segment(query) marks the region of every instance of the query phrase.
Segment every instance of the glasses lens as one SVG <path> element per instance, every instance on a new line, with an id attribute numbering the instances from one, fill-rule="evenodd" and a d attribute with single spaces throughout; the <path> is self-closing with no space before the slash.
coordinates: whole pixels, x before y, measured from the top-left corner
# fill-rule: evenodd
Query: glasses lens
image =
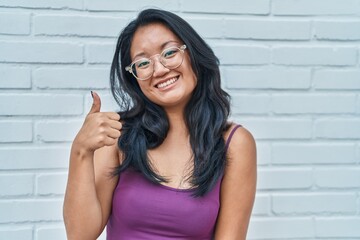
<path id="1" fill-rule="evenodd" d="M 152 75 L 153 71 L 151 60 L 146 58 L 143 58 L 133 63 L 132 67 L 132 71 L 135 77 L 141 80 L 144 79 L 148 78 Z"/>
<path id="2" fill-rule="evenodd" d="M 181 65 L 181 64 L 183 60 L 183 53 L 180 49 L 176 47 L 165 49 L 161 55 L 161 61 L 164 66 L 170 69 L 173 69 Z"/>

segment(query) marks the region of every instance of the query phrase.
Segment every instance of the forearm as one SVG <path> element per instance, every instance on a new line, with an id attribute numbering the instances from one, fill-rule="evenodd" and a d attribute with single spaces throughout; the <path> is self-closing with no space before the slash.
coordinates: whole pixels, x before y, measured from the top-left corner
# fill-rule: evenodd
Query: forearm
<path id="1" fill-rule="evenodd" d="M 96 239 L 101 232 L 103 227 L 101 206 L 96 191 L 94 168 L 93 158 L 93 154 L 84 153 L 78 150 L 73 147 L 71 151 L 68 181 L 65 195 L 63 212 L 67 235 L 69 240 L 86 239 Z"/>

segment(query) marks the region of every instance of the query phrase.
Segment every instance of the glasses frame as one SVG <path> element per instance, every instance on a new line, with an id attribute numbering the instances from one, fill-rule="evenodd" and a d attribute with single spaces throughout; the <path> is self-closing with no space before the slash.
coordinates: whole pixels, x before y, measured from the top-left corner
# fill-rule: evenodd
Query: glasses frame
<path id="1" fill-rule="evenodd" d="M 148 58 L 142 58 L 132 62 L 131 64 L 125 67 L 125 70 L 129 72 L 138 80 L 146 80 L 150 78 L 153 75 L 154 71 L 154 63 L 152 59 L 150 59 L 156 56 L 160 56 L 170 49 L 175 48 L 179 49 L 182 55 L 182 60 L 180 64 L 178 66 L 170 68 L 164 65 L 162 61 L 160 60 L 159 62 L 166 68 L 170 69 L 174 69 L 178 67 L 182 64 L 184 57 L 184 55 L 183 55 L 186 48 L 187 48 L 185 44 L 178 47 L 176 46 L 167 48 L 162 51 L 161 53 L 157 54 L 154 55 Z M 142 60 L 143 59 L 149 59 L 151 64 L 152 64 L 153 70 L 153 72 L 149 77 L 145 78 L 140 78 L 136 76 L 132 69 L 133 69 L 133 65 L 140 60 Z"/>

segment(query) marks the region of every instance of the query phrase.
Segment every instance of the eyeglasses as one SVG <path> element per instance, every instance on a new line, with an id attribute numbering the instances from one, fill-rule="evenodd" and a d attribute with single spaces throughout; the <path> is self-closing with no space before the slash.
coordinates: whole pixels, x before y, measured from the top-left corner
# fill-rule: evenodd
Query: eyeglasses
<path id="1" fill-rule="evenodd" d="M 165 67 L 169 69 L 174 69 L 178 67 L 182 64 L 184 56 L 184 50 L 186 49 L 186 45 L 183 45 L 179 47 L 171 47 L 164 50 L 159 54 L 154 55 L 149 58 L 142 58 L 131 63 L 129 66 L 125 67 L 125 70 L 131 73 L 136 79 L 141 80 L 147 80 L 153 75 L 154 71 L 154 62 L 151 58 L 158 56 L 160 63 Z"/>

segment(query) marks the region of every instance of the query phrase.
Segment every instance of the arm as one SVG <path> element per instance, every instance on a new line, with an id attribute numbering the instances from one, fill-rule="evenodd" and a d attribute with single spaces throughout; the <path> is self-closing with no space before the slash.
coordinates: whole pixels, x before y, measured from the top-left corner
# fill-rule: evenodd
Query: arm
<path id="1" fill-rule="evenodd" d="M 256 177 L 257 173 L 256 166 L 256 147 L 254 139 L 251 134 L 244 128 L 238 128 L 235 132 L 229 146 L 228 153 L 228 165 L 227 165 L 221 187 L 221 195 L 220 200 L 221 204 L 217 223 L 215 231 L 215 240 L 245 240 L 254 201 L 256 189 Z"/>
<path id="2" fill-rule="evenodd" d="M 79 239 L 94 240 L 100 235 L 107 222 L 111 209 L 111 201 L 113 192 L 117 182 L 117 178 L 110 178 L 109 175 L 113 167 L 119 166 L 119 157 L 117 147 L 117 140 L 120 135 L 121 124 L 119 121 L 119 116 L 115 113 L 100 113 L 100 98 L 94 94 L 94 104 L 83 125 L 76 137 L 71 147 L 68 181 L 65 195 L 63 213 L 68 240 L 75 240 Z"/>

